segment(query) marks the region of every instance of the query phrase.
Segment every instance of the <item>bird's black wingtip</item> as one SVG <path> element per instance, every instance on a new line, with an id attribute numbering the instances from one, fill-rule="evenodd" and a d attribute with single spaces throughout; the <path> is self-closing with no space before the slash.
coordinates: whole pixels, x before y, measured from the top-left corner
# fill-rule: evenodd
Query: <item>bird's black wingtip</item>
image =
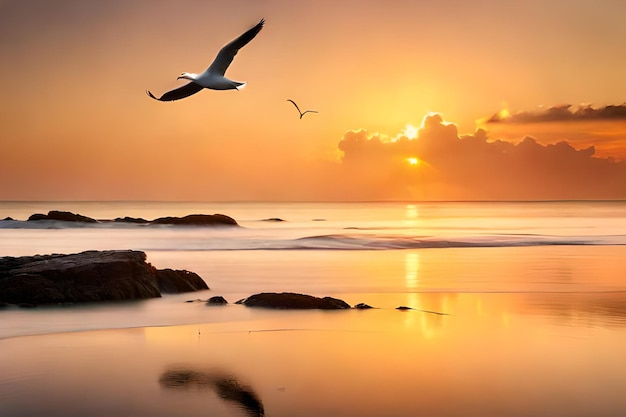
<path id="1" fill-rule="evenodd" d="M 158 100 L 156 101 L 160 100 L 152 94 L 149 90 L 146 90 L 146 94 L 153 99 Z"/>

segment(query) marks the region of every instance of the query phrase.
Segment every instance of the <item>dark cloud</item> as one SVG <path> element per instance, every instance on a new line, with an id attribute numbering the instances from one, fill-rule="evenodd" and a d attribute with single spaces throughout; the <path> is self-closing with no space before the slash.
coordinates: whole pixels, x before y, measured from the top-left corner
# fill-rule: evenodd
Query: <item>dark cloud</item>
<path id="1" fill-rule="evenodd" d="M 597 158 L 593 146 L 577 149 L 565 141 L 547 145 L 540 144 L 533 137 L 526 137 L 517 143 L 501 140 L 490 140 L 486 131 L 479 129 L 474 134 L 459 136 L 456 125 L 444 122 L 440 114 L 432 114 L 425 118 L 416 138 L 412 139 L 402 136 L 390 140 L 379 134 L 370 135 L 364 130 L 347 132 L 338 145 L 343 154 L 342 164 L 345 178 L 357 186 L 365 198 L 402 199 L 483 199 L 488 200 L 511 199 L 535 200 L 544 199 L 626 199 L 626 163 L 610 158 Z M 418 160 L 417 164 L 409 164 L 410 158 Z"/>
<path id="2" fill-rule="evenodd" d="M 501 111 L 485 119 L 485 123 L 533 123 L 552 122 L 575 121 L 619 120 L 626 120 L 626 103 L 619 105 L 610 105 L 598 108 L 594 108 L 590 105 L 585 105 L 573 106 L 569 104 L 554 106 L 534 112 L 522 112 L 511 114 L 506 111 Z"/>

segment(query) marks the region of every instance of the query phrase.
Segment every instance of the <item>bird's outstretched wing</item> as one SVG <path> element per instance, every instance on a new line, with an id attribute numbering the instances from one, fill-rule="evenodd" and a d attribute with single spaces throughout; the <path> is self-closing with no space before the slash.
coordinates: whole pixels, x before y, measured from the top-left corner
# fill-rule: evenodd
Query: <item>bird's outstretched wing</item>
<path id="1" fill-rule="evenodd" d="M 290 102 L 296 107 L 296 108 L 299 114 L 303 114 L 302 113 L 298 106 L 293 100 L 289 99 L 286 100 Z"/>
<path id="2" fill-rule="evenodd" d="M 302 112 L 299 107 L 293 100 L 289 99 L 286 100 L 290 102 L 296 107 L 296 108 L 299 114 L 300 119 L 307 113 L 318 113 L 317 111 L 313 110 L 307 110 L 303 112 Z"/>
<path id="3" fill-rule="evenodd" d="M 265 20 L 261 19 L 259 23 L 223 47 L 217 55 L 212 64 L 207 68 L 206 72 L 218 74 L 223 76 L 226 70 L 233 60 L 239 49 L 241 48 L 251 41 L 260 31 L 263 27 Z"/>
<path id="4" fill-rule="evenodd" d="M 159 98 L 155 97 L 150 91 L 146 91 L 148 95 L 152 98 L 156 100 L 163 101 L 173 101 L 181 99 L 192 95 L 198 92 L 203 89 L 203 87 L 193 82 L 187 84 L 175 89 L 165 93 Z"/>

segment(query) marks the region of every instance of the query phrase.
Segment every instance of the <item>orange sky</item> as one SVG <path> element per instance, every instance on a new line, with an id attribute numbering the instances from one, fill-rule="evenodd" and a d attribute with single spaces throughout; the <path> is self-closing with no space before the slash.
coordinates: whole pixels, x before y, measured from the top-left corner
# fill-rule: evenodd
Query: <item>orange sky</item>
<path id="1" fill-rule="evenodd" d="M 333 200 L 626 198 L 626 133 L 626 118 L 482 123 L 505 106 L 511 112 L 542 112 L 555 105 L 588 103 L 595 108 L 624 104 L 626 97 L 623 79 L 626 2 L 609 0 L 591 2 L 551 1 L 360 1 L 196 0 L 170 1 L 0 0 L 0 174 L 0 200 Z M 163 103 L 150 100 L 143 91 L 149 89 L 158 95 L 183 83 L 175 78 L 183 71 L 202 72 L 223 45 L 256 23 L 263 16 L 267 23 L 257 37 L 240 51 L 225 75 L 248 84 L 242 91 L 203 91 L 179 102 Z M 288 98 L 320 113 L 299 118 Z"/>

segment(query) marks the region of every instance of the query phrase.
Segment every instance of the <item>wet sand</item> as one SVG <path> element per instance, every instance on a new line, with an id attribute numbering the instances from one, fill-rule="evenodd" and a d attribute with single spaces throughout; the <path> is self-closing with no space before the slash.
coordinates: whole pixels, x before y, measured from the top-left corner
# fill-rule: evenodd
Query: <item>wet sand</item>
<path id="1" fill-rule="evenodd" d="M 233 322 L 79 332 L 0 339 L 0 416 L 208 416 L 322 416 L 411 416 L 621 416 L 626 414 L 626 366 L 623 361 L 623 347 L 626 342 L 625 294 L 620 292 L 586 293 L 499 294 L 470 293 L 358 294 L 359 300 L 375 305 L 410 304 L 421 309 L 446 313 L 442 315 L 413 310 L 399 311 L 392 307 L 365 310 L 331 311 L 275 311 L 256 310 L 246 319 Z M 343 298 L 352 303 L 357 295 L 343 294 Z M 223 308 L 236 309 L 245 307 L 231 305 Z"/>

